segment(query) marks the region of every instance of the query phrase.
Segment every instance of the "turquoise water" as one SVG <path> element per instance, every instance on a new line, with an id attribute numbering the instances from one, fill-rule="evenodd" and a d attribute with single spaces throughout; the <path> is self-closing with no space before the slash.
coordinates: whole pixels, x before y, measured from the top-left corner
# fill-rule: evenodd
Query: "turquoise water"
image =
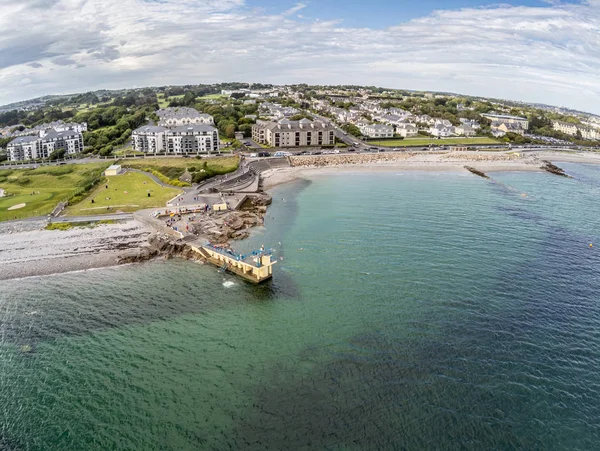
<path id="1" fill-rule="evenodd" d="M 273 281 L 258 288 L 209 267 L 183 261 L 169 261 L 2 283 L 0 310 L 0 450 L 337 449 L 597 449 L 600 438 L 600 232 L 600 167 L 563 164 L 573 181 L 542 173 L 494 173 L 495 184 L 468 174 L 414 172 L 337 175 L 277 187 L 266 223 L 240 250 L 271 244 L 281 258 Z"/>

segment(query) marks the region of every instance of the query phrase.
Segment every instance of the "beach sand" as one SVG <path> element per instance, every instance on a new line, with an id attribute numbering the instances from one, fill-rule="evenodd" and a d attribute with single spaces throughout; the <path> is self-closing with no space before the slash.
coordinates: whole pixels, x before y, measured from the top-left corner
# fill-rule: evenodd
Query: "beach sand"
<path id="1" fill-rule="evenodd" d="M 466 172 L 465 166 L 472 166 L 483 172 L 541 172 L 542 159 L 554 162 L 570 162 L 594 164 L 600 164 L 600 155 L 589 153 L 582 154 L 563 152 L 535 152 L 511 160 L 506 158 L 509 153 L 487 152 L 462 152 L 457 154 L 448 153 L 444 154 L 418 154 L 405 159 L 394 161 L 373 162 L 364 164 L 351 164 L 324 166 L 302 166 L 269 170 L 263 173 L 263 186 L 266 191 L 278 185 L 300 179 L 309 179 L 313 176 L 331 175 L 343 173 L 386 172 L 421 171 L 428 172 Z"/>
<path id="2" fill-rule="evenodd" d="M 151 230 L 137 221 L 129 221 L 124 223 L 98 225 L 93 228 L 77 227 L 66 231 L 32 230 L 0 234 L 0 280 L 47 275 L 112 266 L 116 265 L 117 256 L 124 250 L 138 247 L 145 243 Z"/>

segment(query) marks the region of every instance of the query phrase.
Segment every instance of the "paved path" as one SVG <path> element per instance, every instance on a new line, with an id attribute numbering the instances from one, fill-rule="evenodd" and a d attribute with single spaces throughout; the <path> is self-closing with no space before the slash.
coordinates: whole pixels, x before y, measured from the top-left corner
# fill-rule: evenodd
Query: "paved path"
<path id="1" fill-rule="evenodd" d="M 129 220 L 133 219 L 133 213 L 121 213 L 119 214 L 93 215 L 94 216 L 66 216 L 55 218 L 51 218 L 49 222 L 92 222 L 106 220 Z"/>
<path id="2" fill-rule="evenodd" d="M 126 168 L 127 173 L 128 172 L 135 172 L 143 174 L 149 177 L 155 182 L 159 185 L 163 187 L 182 190 L 182 191 L 187 192 L 194 190 L 194 188 L 192 187 L 177 187 L 166 183 L 162 181 L 156 176 L 154 174 L 143 171 L 136 169 L 130 168 Z"/>

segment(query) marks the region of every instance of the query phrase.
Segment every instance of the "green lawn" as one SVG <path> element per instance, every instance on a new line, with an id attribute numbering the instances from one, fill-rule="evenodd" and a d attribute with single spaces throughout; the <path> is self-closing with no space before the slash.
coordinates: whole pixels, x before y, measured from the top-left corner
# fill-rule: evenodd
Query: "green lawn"
<path id="1" fill-rule="evenodd" d="M 121 175 L 108 177 L 108 182 L 99 186 L 83 200 L 77 204 L 67 208 L 66 215 L 79 216 L 113 213 L 120 211 L 125 212 L 131 212 L 146 208 L 159 207 L 164 207 L 167 201 L 171 199 L 182 191 L 160 186 L 149 177 L 143 174 L 132 172 Z M 147 197 L 149 192 L 151 197 Z"/>
<path id="2" fill-rule="evenodd" d="M 219 94 L 212 94 L 208 95 L 202 96 L 197 99 L 201 100 L 218 100 L 228 98 L 228 96 L 227 95 Z"/>
<path id="3" fill-rule="evenodd" d="M 164 108 L 168 107 L 169 103 L 169 101 L 165 98 L 164 94 L 158 94 L 157 96 L 157 100 L 160 108 Z"/>
<path id="4" fill-rule="evenodd" d="M 235 156 L 227 157 L 214 157 L 208 158 L 204 157 L 199 159 L 194 157 L 186 158 L 155 158 L 133 159 L 124 159 L 119 163 L 124 167 L 129 167 L 153 173 L 166 183 L 178 186 L 179 179 L 184 173 L 186 169 L 192 174 L 194 183 L 198 183 L 201 181 L 214 176 L 229 173 L 235 171 L 239 164 L 239 157 Z"/>
<path id="5" fill-rule="evenodd" d="M 462 138 L 458 137 L 454 138 L 443 138 L 441 139 L 424 137 L 422 138 L 393 139 L 385 140 L 369 140 L 368 143 L 375 146 L 392 147 L 401 147 L 428 146 L 429 144 L 438 145 L 463 145 L 488 144 L 502 144 L 498 141 L 487 137 Z"/>
<path id="6" fill-rule="evenodd" d="M 112 152 L 112 155 L 117 156 L 131 156 L 135 155 L 136 156 L 142 156 L 145 154 L 142 152 L 133 151 L 132 146 L 128 146 L 128 147 L 118 150 Z"/>
<path id="7" fill-rule="evenodd" d="M 159 158 L 125 159 L 120 162 L 123 166 L 139 169 L 150 168 L 157 170 L 170 178 L 178 177 L 182 175 L 186 168 L 193 167 L 199 167 L 206 161 L 207 168 L 220 173 L 225 173 L 234 171 L 239 166 L 239 159 L 236 155 L 230 157 L 216 157 L 196 159 L 195 157 L 185 158 Z"/>
<path id="8" fill-rule="evenodd" d="M 0 198 L 0 221 L 45 215 L 50 213 L 56 206 L 60 202 L 69 200 L 83 193 L 92 182 L 101 178 L 104 170 L 111 163 L 96 163 L 84 165 L 45 166 L 35 169 L 24 169 L 0 170 L 0 187 L 10 195 Z M 14 210 L 7 210 L 10 208 L 25 203 L 24 207 Z"/>

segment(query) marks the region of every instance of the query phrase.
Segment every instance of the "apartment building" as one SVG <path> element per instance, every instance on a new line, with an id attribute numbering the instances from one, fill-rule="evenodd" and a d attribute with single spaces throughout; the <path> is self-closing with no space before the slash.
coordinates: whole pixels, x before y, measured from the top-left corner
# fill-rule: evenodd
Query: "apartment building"
<path id="1" fill-rule="evenodd" d="M 185 107 L 170 107 L 156 111 L 159 118 L 158 126 L 170 128 L 188 125 L 214 125 L 214 119 L 210 114 L 202 113 L 193 108 Z"/>
<path id="2" fill-rule="evenodd" d="M 43 137 L 39 136 L 24 136 L 18 137 L 12 141 L 7 146 L 7 152 L 11 161 L 22 161 L 48 158 L 55 150 L 64 149 L 68 155 L 73 155 L 83 151 L 83 135 L 79 132 L 68 129 L 63 131 L 50 130 L 45 132 Z"/>
<path id="3" fill-rule="evenodd" d="M 252 137 L 254 141 L 274 147 L 326 146 L 335 145 L 335 130 L 331 125 L 321 121 L 311 121 L 307 119 L 302 119 L 298 121 L 292 121 L 284 119 L 277 122 L 272 122 L 260 121 L 252 127 Z"/>
<path id="4" fill-rule="evenodd" d="M 553 121 L 553 129 L 564 133 L 572 136 L 576 136 L 578 132 L 581 134 L 582 139 L 595 140 L 600 140 L 600 129 L 595 128 L 578 124 L 567 123 L 560 121 Z"/>
<path id="5" fill-rule="evenodd" d="M 199 154 L 205 153 L 207 154 L 219 152 L 219 137 L 218 130 L 214 127 L 202 124 L 200 125 L 188 125 L 172 128 L 168 128 L 160 126 L 142 126 L 132 132 L 132 143 L 134 151 L 152 154 L 163 153 L 176 155 Z"/>

